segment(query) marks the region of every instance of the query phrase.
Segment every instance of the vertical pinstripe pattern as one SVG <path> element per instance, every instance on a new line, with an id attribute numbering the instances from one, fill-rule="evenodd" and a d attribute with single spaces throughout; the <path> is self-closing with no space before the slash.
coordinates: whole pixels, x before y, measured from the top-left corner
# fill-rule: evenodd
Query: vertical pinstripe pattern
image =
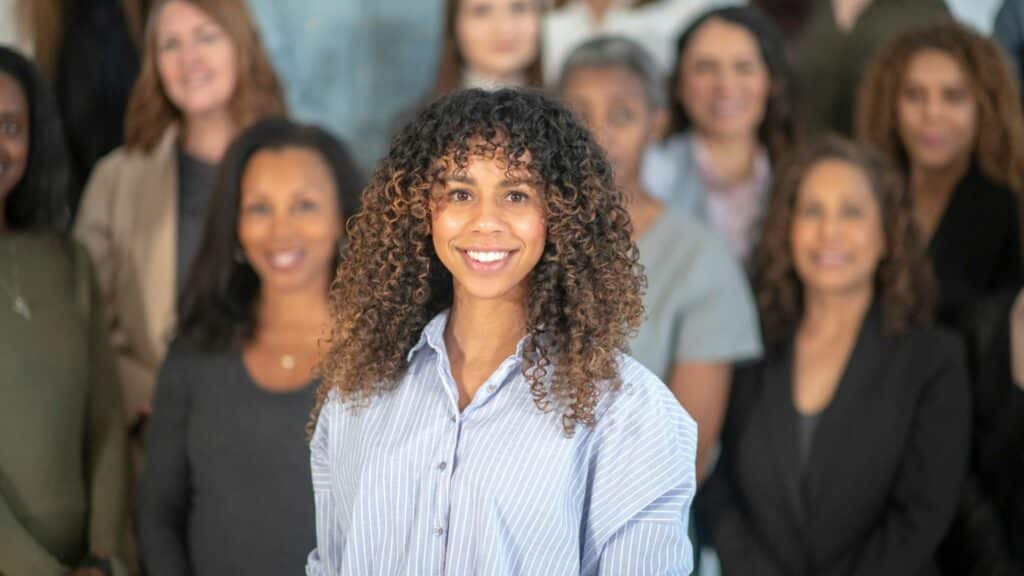
<path id="1" fill-rule="evenodd" d="M 311 462 L 315 498 L 318 548 L 309 555 L 306 575 L 575 575 L 689 574 L 692 562 L 687 530 L 688 509 L 695 491 L 696 425 L 658 378 L 626 355 L 620 360 L 623 389 L 602 403 L 596 425 L 565 438 L 558 415 L 537 410 L 521 372 L 518 353 L 502 363 L 461 414 L 443 340 L 446 312 L 428 323 L 418 344 L 410 352 L 410 367 L 396 389 L 373 400 L 369 407 L 352 410 L 334 396 L 324 405 L 313 440 Z"/>

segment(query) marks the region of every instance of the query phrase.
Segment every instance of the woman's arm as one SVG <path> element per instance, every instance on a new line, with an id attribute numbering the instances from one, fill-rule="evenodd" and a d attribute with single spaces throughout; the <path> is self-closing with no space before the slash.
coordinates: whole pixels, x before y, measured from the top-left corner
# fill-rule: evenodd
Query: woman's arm
<path id="1" fill-rule="evenodd" d="M 87 482 L 90 498 L 89 521 L 89 551 L 99 557 L 118 557 L 121 552 L 121 545 L 124 534 L 127 508 L 127 463 L 126 442 L 121 392 L 108 339 L 106 322 L 88 256 L 82 247 L 75 245 L 75 263 L 79 271 L 76 276 L 78 282 L 87 289 L 88 298 L 85 303 L 90 324 L 90 370 L 89 385 L 90 401 L 86 447 Z"/>
<path id="2" fill-rule="evenodd" d="M 680 362 L 673 368 L 668 386 L 679 402 L 696 421 L 698 428 L 696 467 L 698 485 L 702 485 L 710 472 L 710 463 L 713 452 L 717 445 L 729 398 L 732 369 L 730 364 L 723 362 Z"/>
<path id="3" fill-rule="evenodd" d="M 968 383 L 963 348 L 951 337 L 944 346 L 928 351 L 930 357 L 938 360 L 926 376 L 929 380 L 921 392 L 913 418 L 912 426 L 901 464 L 888 499 L 888 509 L 862 547 L 853 574 L 865 576 L 883 574 L 915 574 L 932 559 L 953 518 L 966 475 L 970 421 Z"/>
<path id="4" fill-rule="evenodd" d="M 186 432 L 188 425 L 188 358 L 171 352 L 163 368 L 158 382 L 153 415 L 150 420 L 146 440 L 147 454 L 141 484 L 138 521 L 139 544 L 143 564 L 149 576 L 190 574 L 187 544 L 187 512 L 189 500 L 189 472 L 187 458 Z"/>

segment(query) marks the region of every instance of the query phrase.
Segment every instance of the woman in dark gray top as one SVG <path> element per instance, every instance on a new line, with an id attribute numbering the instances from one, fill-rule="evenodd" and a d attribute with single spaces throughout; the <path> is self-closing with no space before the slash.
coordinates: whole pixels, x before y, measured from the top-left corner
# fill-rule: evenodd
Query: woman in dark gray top
<path id="1" fill-rule="evenodd" d="M 315 544 L 314 512 L 304 427 L 314 403 L 315 382 L 310 376 L 319 356 L 317 342 L 328 317 L 327 293 L 344 233 L 344 218 L 356 212 L 362 181 L 342 144 L 318 128 L 275 119 L 262 122 L 243 133 L 227 151 L 212 198 L 206 230 L 183 293 L 180 333 L 162 369 L 148 435 L 138 523 L 142 560 L 149 574 L 289 574 L 301 572 L 306 556 Z"/>

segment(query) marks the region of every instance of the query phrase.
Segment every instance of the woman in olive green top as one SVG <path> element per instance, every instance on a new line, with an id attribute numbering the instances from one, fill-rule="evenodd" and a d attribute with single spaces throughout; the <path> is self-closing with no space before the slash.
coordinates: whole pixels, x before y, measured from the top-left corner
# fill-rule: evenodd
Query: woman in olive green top
<path id="1" fill-rule="evenodd" d="M 125 458 L 120 391 L 115 376 L 102 310 L 86 253 L 62 234 L 67 222 L 68 162 L 56 108 L 39 75 L 25 58 L 0 46 L 0 574 L 11 576 L 114 574 L 124 527 Z"/>

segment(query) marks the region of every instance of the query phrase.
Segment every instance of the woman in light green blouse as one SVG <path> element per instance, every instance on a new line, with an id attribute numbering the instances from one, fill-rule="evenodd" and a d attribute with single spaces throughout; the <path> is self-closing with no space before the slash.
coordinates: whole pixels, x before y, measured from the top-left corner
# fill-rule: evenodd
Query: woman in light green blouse
<path id="1" fill-rule="evenodd" d="M 115 375 L 100 302 L 85 251 L 66 238 L 69 165 L 56 108 L 39 75 L 25 57 L 0 46 L 0 574 L 14 576 L 117 574 L 125 516 L 125 448 L 120 392 Z"/>

